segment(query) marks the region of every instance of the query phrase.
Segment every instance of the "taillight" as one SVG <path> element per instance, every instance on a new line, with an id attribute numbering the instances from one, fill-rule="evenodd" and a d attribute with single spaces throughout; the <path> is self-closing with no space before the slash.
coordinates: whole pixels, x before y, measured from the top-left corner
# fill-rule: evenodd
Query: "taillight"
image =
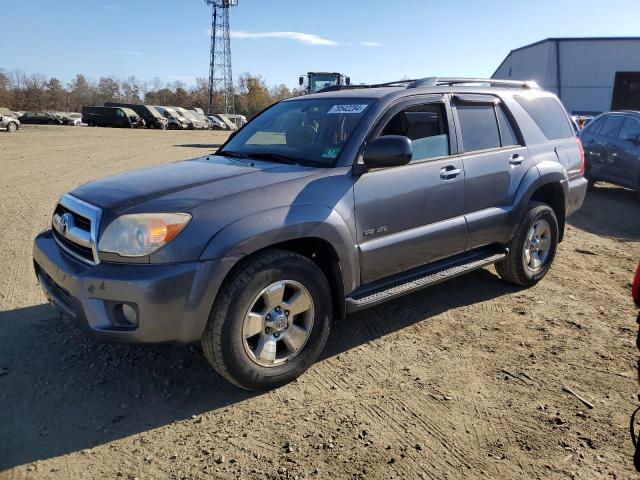
<path id="1" fill-rule="evenodd" d="M 636 304 L 640 307 L 640 264 L 639 262 L 638 266 L 634 280 L 632 286 L 632 297 Z"/>
<path id="2" fill-rule="evenodd" d="M 580 138 L 576 138 L 580 154 L 580 172 L 583 176 L 585 172 L 585 154 Z"/>

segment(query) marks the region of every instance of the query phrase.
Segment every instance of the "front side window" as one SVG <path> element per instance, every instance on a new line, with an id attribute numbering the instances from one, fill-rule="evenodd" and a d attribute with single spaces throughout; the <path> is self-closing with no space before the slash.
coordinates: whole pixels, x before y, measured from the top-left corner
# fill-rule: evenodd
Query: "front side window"
<path id="1" fill-rule="evenodd" d="M 634 118 L 628 117 L 625 121 L 618 135 L 619 138 L 626 141 L 637 141 L 640 137 L 640 122 Z"/>
<path id="2" fill-rule="evenodd" d="M 412 162 L 450 155 L 448 128 L 443 104 L 424 104 L 410 107 L 395 114 L 386 124 L 380 135 L 400 135 L 408 137 L 411 141 L 413 150 Z"/>
<path id="3" fill-rule="evenodd" d="M 281 102 L 264 111 L 243 127 L 225 146 L 218 154 L 236 155 L 252 158 L 321 166 L 334 166 L 352 134 L 375 100 L 368 98 L 331 99 L 327 98 L 320 99 L 306 98 L 304 99 Z"/>
<path id="4" fill-rule="evenodd" d="M 620 115 L 613 115 L 607 117 L 604 123 L 599 132 L 600 135 L 608 137 L 617 137 L 620 130 L 625 121 L 625 117 Z"/>
<path id="5" fill-rule="evenodd" d="M 567 138 L 574 136 L 574 131 L 561 104 L 554 97 L 527 97 L 516 95 L 514 98 L 533 120 L 548 140 L 555 140 Z"/>
<path id="6" fill-rule="evenodd" d="M 468 105 L 459 105 L 456 107 L 460 124 L 464 152 L 469 152 L 481 150 L 492 149 L 501 147 L 500 133 L 496 115 L 493 104 L 470 104 Z"/>

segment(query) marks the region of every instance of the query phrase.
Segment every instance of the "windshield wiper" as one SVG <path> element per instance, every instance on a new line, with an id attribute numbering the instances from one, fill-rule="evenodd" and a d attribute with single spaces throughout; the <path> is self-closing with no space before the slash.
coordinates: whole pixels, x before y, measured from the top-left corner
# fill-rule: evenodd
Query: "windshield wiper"
<path id="1" fill-rule="evenodd" d="M 217 155 L 224 156 L 232 158 L 237 158 L 246 159 L 247 155 L 237 152 L 226 150 L 220 150 L 215 153 L 215 155 Z"/>
<path id="2" fill-rule="evenodd" d="M 299 161 L 291 157 L 285 155 L 277 154 L 269 152 L 253 152 L 245 154 L 246 157 L 254 159 L 258 159 L 277 162 L 282 163 L 296 165 L 300 165 Z"/>

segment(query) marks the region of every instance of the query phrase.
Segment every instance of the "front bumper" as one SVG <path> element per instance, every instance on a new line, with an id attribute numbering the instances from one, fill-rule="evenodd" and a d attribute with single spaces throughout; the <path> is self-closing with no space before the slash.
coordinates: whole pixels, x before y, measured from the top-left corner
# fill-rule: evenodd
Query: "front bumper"
<path id="1" fill-rule="evenodd" d="M 33 256 L 36 273 L 45 294 L 53 306 L 92 336 L 111 341 L 143 343 L 157 343 L 170 342 L 187 343 L 199 340 L 205 327 L 215 297 L 222 281 L 237 259 L 230 258 L 196 262 L 156 265 L 116 264 L 103 262 L 95 266 L 88 266 L 73 259 L 60 250 L 49 230 L 37 236 L 34 241 Z M 137 313 L 136 322 L 130 323 L 123 320 L 119 311 L 125 303 Z"/>

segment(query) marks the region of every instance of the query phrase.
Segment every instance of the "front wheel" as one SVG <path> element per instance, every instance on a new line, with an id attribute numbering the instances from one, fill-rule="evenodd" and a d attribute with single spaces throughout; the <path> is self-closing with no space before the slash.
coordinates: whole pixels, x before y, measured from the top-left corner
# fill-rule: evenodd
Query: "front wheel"
<path id="1" fill-rule="evenodd" d="M 18 128 L 16 123 L 14 122 L 9 122 L 7 126 L 7 129 L 9 133 L 13 133 L 17 131 Z"/>
<path id="2" fill-rule="evenodd" d="M 330 330 L 332 305 L 329 285 L 323 273 L 314 262 L 303 256 L 292 252 L 280 250 L 268 250 L 247 261 L 236 270 L 222 288 L 215 302 L 201 341 L 205 355 L 216 371 L 225 379 L 241 388 L 249 390 L 261 390 L 273 388 L 290 382 L 306 371 L 316 360 L 324 347 Z"/>
<path id="3" fill-rule="evenodd" d="M 530 202 L 514 236 L 508 246 L 508 253 L 505 259 L 495 265 L 498 274 L 505 280 L 518 285 L 527 287 L 535 285 L 546 275 L 550 268 L 554 259 L 558 243 L 559 233 L 557 218 L 552 208 L 546 204 L 538 202 Z"/>

